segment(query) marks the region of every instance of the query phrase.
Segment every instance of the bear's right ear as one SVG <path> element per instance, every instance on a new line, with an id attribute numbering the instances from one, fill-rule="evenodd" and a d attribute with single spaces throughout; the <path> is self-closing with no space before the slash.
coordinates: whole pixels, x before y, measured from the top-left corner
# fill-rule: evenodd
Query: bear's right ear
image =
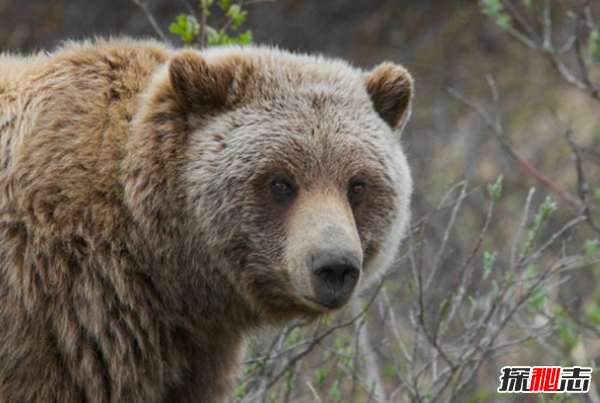
<path id="1" fill-rule="evenodd" d="M 379 65 L 365 75 L 365 86 L 370 96 L 374 108 L 381 118 L 394 130 L 401 132 L 409 118 L 411 109 L 411 104 L 413 96 L 413 79 L 409 72 L 404 68 L 398 65 L 387 62 Z"/>
<path id="2" fill-rule="evenodd" d="M 236 73 L 236 67 L 233 60 L 216 65 L 209 65 L 197 51 L 186 50 L 178 53 L 171 60 L 168 67 L 170 82 L 177 102 L 184 110 L 203 113 L 222 108 L 230 102 Z"/>

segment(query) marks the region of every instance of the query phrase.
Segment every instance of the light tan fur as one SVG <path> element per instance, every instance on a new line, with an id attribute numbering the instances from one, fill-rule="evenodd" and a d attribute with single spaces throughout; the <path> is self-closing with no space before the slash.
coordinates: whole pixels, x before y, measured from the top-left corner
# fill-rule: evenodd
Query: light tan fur
<path id="1" fill-rule="evenodd" d="M 314 294 L 305 257 L 310 255 L 313 250 L 321 245 L 326 245 L 332 249 L 343 250 L 356 250 L 361 265 L 363 260 L 361 245 L 352 210 L 345 201 L 346 194 L 326 193 L 319 189 L 314 192 L 302 195 L 296 203 L 294 209 L 290 214 L 290 220 L 287 224 L 286 250 L 285 255 L 289 260 L 284 263 L 285 269 L 292 273 L 291 282 L 296 292 L 300 295 L 310 296 Z M 335 228 L 331 224 L 335 222 Z"/>
<path id="2" fill-rule="evenodd" d="M 226 399 L 245 336 L 264 323 L 278 324 L 299 316 L 316 317 L 329 309 L 309 299 L 313 293 L 307 255 L 324 243 L 335 249 L 349 249 L 361 257 L 361 278 L 371 279 L 391 265 L 409 219 L 410 173 L 397 138 L 410 110 L 413 82 L 405 69 L 388 63 L 366 73 L 344 62 L 261 47 L 211 49 L 204 53 L 176 50 L 154 42 L 122 39 L 69 43 L 54 52 L 27 56 L 0 55 L 0 403 L 83 402 L 217 402 Z M 297 185 L 297 198 L 288 204 L 275 202 L 266 181 L 275 173 L 288 175 Z M 347 186 L 355 175 L 369 180 L 365 200 L 353 207 L 348 204 Z"/>

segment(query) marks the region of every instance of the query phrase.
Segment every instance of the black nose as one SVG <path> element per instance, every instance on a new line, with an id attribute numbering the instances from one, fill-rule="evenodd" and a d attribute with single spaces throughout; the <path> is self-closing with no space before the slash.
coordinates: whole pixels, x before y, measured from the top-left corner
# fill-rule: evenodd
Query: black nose
<path id="1" fill-rule="evenodd" d="M 315 300 L 319 303 L 329 308 L 337 308 L 343 305 L 349 298 L 357 283 L 360 276 L 360 260 L 355 254 L 346 252 L 328 251 L 322 251 L 315 254 L 312 261 L 312 281 L 315 294 Z"/>

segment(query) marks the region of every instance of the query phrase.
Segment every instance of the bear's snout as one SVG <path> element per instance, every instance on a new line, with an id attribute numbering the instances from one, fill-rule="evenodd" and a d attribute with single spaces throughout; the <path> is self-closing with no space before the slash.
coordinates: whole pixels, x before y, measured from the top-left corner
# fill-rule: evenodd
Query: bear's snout
<path id="1" fill-rule="evenodd" d="M 314 291 L 314 301 L 330 309 L 338 308 L 345 304 L 351 295 L 360 277 L 360 257 L 351 252 L 342 252 L 335 250 L 323 250 L 318 252 L 313 256 L 311 268 L 311 279 Z"/>

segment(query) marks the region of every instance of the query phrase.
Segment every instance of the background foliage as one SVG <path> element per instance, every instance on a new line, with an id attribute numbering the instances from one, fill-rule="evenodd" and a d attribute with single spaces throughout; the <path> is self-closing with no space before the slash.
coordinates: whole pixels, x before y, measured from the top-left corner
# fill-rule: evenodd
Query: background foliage
<path id="1" fill-rule="evenodd" d="M 232 43 L 266 42 L 292 49 L 343 57 L 366 68 L 386 58 L 406 65 L 416 76 L 417 94 L 413 117 L 403 139 L 410 156 L 416 188 L 412 231 L 394 269 L 344 311 L 311 325 L 296 323 L 260 334 L 251 342 L 233 401 L 242 402 L 600 402 L 598 374 L 588 395 L 499 395 L 496 391 L 502 365 L 578 365 L 595 367 L 600 357 L 600 175 L 599 81 L 598 54 L 600 4 L 591 0 L 493 0 L 469 1 L 363 0 L 193 1 L 145 0 L 89 2 L 73 0 L 2 0 L 0 8 L 0 46 L 6 50 L 24 50 L 50 46 L 60 39 L 106 33 L 157 36 L 182 46 L 201 47 Z"/>

